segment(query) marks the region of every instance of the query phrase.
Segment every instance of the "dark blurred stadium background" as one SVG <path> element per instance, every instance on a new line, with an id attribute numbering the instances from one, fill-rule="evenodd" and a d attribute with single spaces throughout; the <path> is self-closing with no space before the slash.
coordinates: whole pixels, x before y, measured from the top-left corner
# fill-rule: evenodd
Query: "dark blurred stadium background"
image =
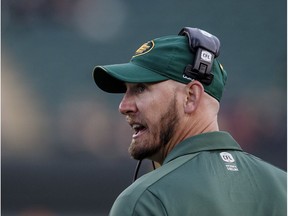
<path id="1" fill-rule="evenodd" d="M 131 133 L 123 118 L 117 111 L 121 95 L 107 95 L 96 88 L 92 79 L 92 70 L 95 65 L 127 62 L 141 44 L 153 38 L 165 35 L 176 34 L 184 26 L 198 27 L 217 35 L 222 43 L 220 59 L 229 76 L 220 114 L 220 127 L 232 133 L 245 150 L 256 155 L 281 168 L 286 170 L 287 119 L 286 115 L 287 33 L 286 0 L 275 1 L 263 0 L 239 1 L 224 0 L 212 1 L 171 0 L 145 1 L 111 0 L 2 0 L 1 13 L 1 52 L 2 118 L 1 199 L 2 215 L 38 216 L 65 215 L 107 215 L 114 200 L 121 191 L 130 184 L 136 162 L 129 158 L 127 151 Z M 148 161 L 144 169 L 149 170 Z"/>

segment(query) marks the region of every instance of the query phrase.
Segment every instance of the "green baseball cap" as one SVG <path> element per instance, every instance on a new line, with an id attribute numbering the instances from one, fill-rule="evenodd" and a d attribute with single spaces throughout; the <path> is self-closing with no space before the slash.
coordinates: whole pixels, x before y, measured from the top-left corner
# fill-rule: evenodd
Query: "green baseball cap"
<path id="1" fill-rule="evenodd" d="M 154 39 L 145 43 L 136 51 L 134 56 L 131 59 L 129 63 L 117 64 L 101 66 L 97 66 L 94 68 L 93 75 L 95 81 L 98 87 L 104 91 L 111 93 L 125 93 L 126 91 L 125 83 L 150 83 L 164 81 L 170 79 L 186 84 L 191 82 L 191 78 L 182 75 L 186 66 L 194 61 L 195 55 L 190 51 L 187 37 L 178 35 L 176 36 L 167 36 Z M 209 85 L 203 84 L 205 92 L 206 92 L 220 102 L 227 78 L 227 74 L 217 59 L 214 59 L 211 72 L 214 77 L 212 83 Z"/>

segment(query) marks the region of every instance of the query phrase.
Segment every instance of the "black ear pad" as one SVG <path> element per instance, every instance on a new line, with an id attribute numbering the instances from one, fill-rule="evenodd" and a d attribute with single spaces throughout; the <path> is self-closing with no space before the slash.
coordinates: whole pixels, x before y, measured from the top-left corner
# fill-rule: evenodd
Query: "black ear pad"
<path id="1" fill-rule="evenodd" d="M 178 35 L 188 36 L 189 47 L 191 52 L 195 54 L 194 62 L 190 65 L 191 64 L 187 65 L 184 71 L 184 76 L 194 79 L 198 80 L 204 84 L 208 85 L 212 83 L 213 78 L 213 74 L 211 72 L 214 59 L 219 56 L 220 52 L 220 43 L 219 39 L 215 36 L 207 32 L 200 29 L 196 28 L 185 27 L 180 31 Z"/>

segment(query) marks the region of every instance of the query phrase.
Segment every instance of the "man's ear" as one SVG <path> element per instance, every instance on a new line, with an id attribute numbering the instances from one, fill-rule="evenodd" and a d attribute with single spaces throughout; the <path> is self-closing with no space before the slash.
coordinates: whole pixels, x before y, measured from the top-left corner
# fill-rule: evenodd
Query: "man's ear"
<path id="1" fill-rule="evenodd" d="M 186 98 L 184 106 L 184 109 L 185 113 L 191 113 L 195 111 L 199 105 L 201 99 L 204 93 L 204 88 L 202 84 L 198 81 L 196 80 L 194 80 L 192 81 L 186 85 Z"/>

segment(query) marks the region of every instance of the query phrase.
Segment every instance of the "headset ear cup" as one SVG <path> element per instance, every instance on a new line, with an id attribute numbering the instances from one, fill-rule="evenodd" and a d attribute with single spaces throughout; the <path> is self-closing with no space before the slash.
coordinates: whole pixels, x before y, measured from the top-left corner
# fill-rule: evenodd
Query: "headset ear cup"
<path id="1" fill-rule="evenodd" d="M 218 38 L 211 34 L 205 31 L 195 28 L 185 27 L 180 31 L 178 35 L 188 36 L 189 47 L 191 52 L 195 54 L 194 62 L 186 67 L 183 75 L 192 79 L 196 79 L 205 84 L 208 85 L 213 81 L 213 74 L 211 73 L 213 64 L 214 58 L 218 57 L 220 53 L 220 42 Z"/>

